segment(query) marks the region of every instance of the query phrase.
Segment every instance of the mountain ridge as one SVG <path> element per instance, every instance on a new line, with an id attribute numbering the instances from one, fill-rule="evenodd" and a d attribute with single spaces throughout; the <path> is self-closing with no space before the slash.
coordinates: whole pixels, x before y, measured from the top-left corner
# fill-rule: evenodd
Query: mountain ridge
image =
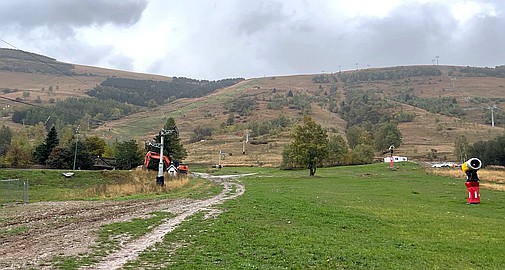
<path id="1" fill-rule="evenodd" d="M 114 121 L 108 121 L 97 128 L 89 131 L 89 135 L 96 135 L 111 141 L 125 139 L 147 140 L 153 137 L 165 123 L 166 117 L 174 117 L 181 133 L 181 138 L 189 153 L 187 162 L 202 163 L 218 163 L 253 166 L 278 166 L 282 158 L 282 149 L 289 141 L 289 128 L 274 131 L 251 138 L 251 142 L 262 142 L 257 144 L 246 143 L 244 155 L 244 137 L 247 131 L 251 132 L 251 124 L 264 125 L 281 117 L 289 118 L 294 125 L 306 112 L 328 130 L 329 134 L 339 134 L 344 136 L 349 122 L 342 117 L 346 108 L 354 109 L 350 97 L 355 93 L 379 97 L 383 102 L 387 117 L 394 119 L 400 115 L 414 114 L 414 120 L 397 124 L 403 135 L 403 144 L 397 149 L 397 153 L 417 160 L 452 160 L 455 137 L 465 135 L 471 142 L 488 139 L 503 134 L 501 115 L 505 94 L 503 90 L 505 79 L 502 75 L 502 67 L 490 68 L 474 68 L 470 67 L 421 65 L 363 69 L 330 73 L 281 76 L 269 76 L 247 79 L 234 85 L 217 90 L 203 97 L 178 99 L 154 108 L 147 109 Z M 77 65 L 72 70 L 76 75 L 16 71 L 2 69 L 0 64 L 0 89 L 4 89 L 2 96 L 31 102 L 38 96 L 44 105 L 51 99 L 65 99 L 69 97 L 87 97 L 86 91 L 111 77 L 142 80 L 171 81 L 172 77 Z M 433 112 L 424 107 L 426 102 L 438 102 L 444 98 L 457 105 L 452 111 L 461 115 L 444 115 L 445 111 Z M 211 127 L 214 131 L 211 138 L 192 142 L 193 131 L 200 127 Z M 496 127 L 490 127 L 488 114 L 490 106 L 495 106 Z M 21 106 L 2 99 L 1 105 Z M 440 110 L 446 109 L 450 103 L 440 103 Z M 248 109 L 240 104 L 255 104 Z M 12 125 L 4 115 L 3 122 Z M 30 92 L 29 97 L 23 97 L 23 92 Z M 18 91 L 5 91 L 5 89 L 18 89 Z"/>

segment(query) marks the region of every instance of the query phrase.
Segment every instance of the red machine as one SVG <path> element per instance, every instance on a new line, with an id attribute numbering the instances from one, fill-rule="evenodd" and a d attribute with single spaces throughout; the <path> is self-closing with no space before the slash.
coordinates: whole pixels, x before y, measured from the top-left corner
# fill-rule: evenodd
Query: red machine
<path id="1" fill-rule="evenodd" d="M 149 151 L 148 151 L 145 157 L 143 168 L 145 170 L 147 170 L 147 168 L 151 159 L 155 159 L 159 160 L 160 156 L 160 154 L 155 152 Z M 186 174 L 189 173 L 189 166 L 186 164 L 180 164 L 176 167 L 178 172 L 178 173 L 182 173 Z M 164 154 L 163 159 L 164 163 L 167 168 L 169 167 L 171 163 L 170 159 L 166 156 Z M 179 162 L 173 162 L 177 164 Z"/>
<path id="2" fill-rule="evenodd" d="M 147 166 L 148 166 L 151 159 L 151 158 L 158 159 L 159 161 L 160 155 L 161 154 L 154 152 L 150 151 L 146 154 L 143 167 L 145 171 L 146 169 L 147 171 Z M 163 156 L 163 160 L 165 165 L 168 167 L 170 163 L 169 157 Z"/>

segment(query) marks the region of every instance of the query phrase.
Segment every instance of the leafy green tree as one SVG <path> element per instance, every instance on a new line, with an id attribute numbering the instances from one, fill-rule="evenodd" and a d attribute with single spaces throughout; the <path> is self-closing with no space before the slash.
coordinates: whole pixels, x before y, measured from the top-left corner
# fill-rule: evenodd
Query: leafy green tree
<path id="1" fill-rule="evenodd" d="M 105 140 L 97 136 L 93 136 L 85 138 L 84 143 L 85 146 L 89 152 L 93 157 L 102 156 L 104 153 L 107 146 Z"/>
<path id="2" fill-rule="evenodd" d="M 59 145 L 58 135 L 55 126 L 53 126 L 50 130 L 44 142 L 36 147 L 34 154 L 34 158 L 37 163 L 40 164 L 45 164 L 49 156 L 54 148 Z"/>
<path id="3" fill-rule="evenodd" d="M 229 127 L 230 126 L 234 124 L 234 113 L 232 112 L 230 112 L 227 119 L 226 123 Z"/>
<path id="4" fill-rule="evenodd" d="M 293 150 L 293 146 L 290 144 L 286 144 L 288 145 L 285 145 L 282 152 L 282 156 L 281 169 L 292 169 L 296 168 L 297 164 L 295 163 L 293 155 L 294 151 Z"/>
<path id="5" fill-rule="evenodd" d="M 26 167 L 30 164 L 33 149 L 25 133 L 20 132 L 12 139 L 11 144 L 7 153 L 5 159 L 6 166 L 17 168 L 21 168 Z"/>
<path id="6" fill-rule="evenodd" d="M 484 165 L 496 165 L 505 166 L 505 135 L 503 135 L 488 141 L 484 141 L 480 140 L 471 145 L 469 149 L 469 157 L 475 157 L 480 158 Z"/>
<path id="7" fill-rule="evenodd" d="M 193 130 L 194 134 L 191 136 L 190 141 L 191 142 L 198 142 L 196 141 L 211 139 L 212 137 L 213 129 L 210 127 L 206 127 L 198 126 Z"/>
<path id="8" fill-rule="evenodd" d="M 155 99 L 150 99 L 148 102 L 148 108 L 152 109 L 153 108 L 157 107 L 158 105 L 158 104 Z"/>
<path id="9" fill-rule="evenodd" d="M 374 137 L 374 142 L 375 150 L 380 151 L 384 151 L 388 149 L 392 144 L 397 148 L 401 146 L 402 140 L 402 136 L 401 132 L 395 124 L 391 123 L 382 123 L 379 127 Z"/>
<path id="10" fill-rule="evenodd" d="M 327 162 L 332 165 L 342 165 L 346 163 L 347 156 L 349 151 L 348 148 L 347 144 L 343 137 L 340 135 L 332 135 L 334 136 L 330 136 L 328 146 L 328 155 Z"/>
<path id="11" fill-rule="evenodd" d="M 372 145 L 373 142 L 371 134 L 364 128 L 360 126 L 356 125 L 349 127 L 346 131 L 346 136 L 348 144 L 351 149 L 354 149 L 358 144 Z"/>
<path id="12" fill-rule="evenodd" d="M 5 156 L 11 143 L 12 137 L 12 132 L 10 128 L 4 125 L 0 128 L 0 156 Z"/>
<path id="13" fill-rule="evenodd" d="M 328 154 L 328 138 L 325 130 L 309 116 L 305 116 L 302 123 L 295 126 L 292 132 L 292 136 L 293 140 L 290 144 L 291 151 L 290 156 L 295 164 L 306 166 L 309 170 L 309 175 L 314 177 L 317 167 L 322 165 Z"/>
<path id="14" fill-rule="evenodd" d="M 469 144 L 466 137 L 463 135 L 459 135 L 456 139 L 454 147 L 454 154 L 456 157 L 457 161 L 462 162 L 468 160 L 469 156 L 470 145 Z"/>
<path id="15" fill-rule="evenodd" d="M 120 142 L 116 142 L 114 145 L 116 149 L 115 151 L 116 153 L 117 169 L 123 169 L 128 170 L 136 167 L 144 163 L 143 162 L 144 154 L 142 150 L 139 146 L 136 140 L 129 140 L 131 141 Z"/>
<path id="16" fill-rule="evenodd" d="M 353 149 L 351 157 L 353 165 L 354 164 L 365 164 L 372 163 L 374 155 L 374 151 L 372 145 L 360 144 Z"/>

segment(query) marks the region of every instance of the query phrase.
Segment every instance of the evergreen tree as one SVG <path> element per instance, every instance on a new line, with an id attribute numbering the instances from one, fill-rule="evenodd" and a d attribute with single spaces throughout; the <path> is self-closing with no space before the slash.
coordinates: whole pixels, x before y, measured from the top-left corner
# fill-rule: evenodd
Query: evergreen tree
<path id="1" fill-rule="evenodd" d="M 163 128 L 166 131 L 175 131 L 164 136 L 164 150 L 163 156 L 171 157 L 175 160 L 182 160 L 187 157 L 187 153 L 180 141 L 178 130 L 174 118 L 169 117 L 167 120 Z M 155 152 L 159 153 L 160 149 L 156 147 L 152 146 L 146 146 L 146 150 Z M 159 134 L 153 139 L 157 143 L 161 143 L 161 138 Z"/>
<path id="2" fill-rule="evenodd" d="M 137 167 L 143 163 L 143 158 L 144 154 L 139 147 L 136 140 L 129 140 L 131 141 L 119 142 L 114 143 L 115 149 L 116 156 L 115 156 L 117 163 L 117 169 L 124 169 L 128 170 Z"/>
<path id="3" fill-rule="evenodd" d="M 53 126 L 50 130 L 46 137 L 45 142 L 37 146 L 33 155 L 35 160 L 38 164 L 45 164 L 49 156 L 54 148 L 59 145 L 58 135 L 55 126 Z"/>

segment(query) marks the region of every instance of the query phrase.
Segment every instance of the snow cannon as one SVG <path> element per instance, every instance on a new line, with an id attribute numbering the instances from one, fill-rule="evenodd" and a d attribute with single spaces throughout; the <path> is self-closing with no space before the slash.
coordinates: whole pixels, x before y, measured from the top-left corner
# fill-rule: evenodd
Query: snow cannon
<path id="1" fill-rule="evenodd" d="M 482 161 L 477 158 L 470 158 L 469 160 L 462 164 L 462 168 L 463 172 L 465 172 L 467 177 L 465 185 L 467 186 L 468 196 L 468 204 L 480 204 L 479 180 L 477 172 L 482 166 Z"/>
<path id="2" fill-rule="evenodd" d="M 467 176 L 467 181 L 479 181 L 478 177 L 477 172 L 482 166 L 482 162 L 480 159 L 476 158 L 470 158 L 469 160 L 462 164 L 461 169 L 462 167 L 463 172 L 465 172 Z"/>

